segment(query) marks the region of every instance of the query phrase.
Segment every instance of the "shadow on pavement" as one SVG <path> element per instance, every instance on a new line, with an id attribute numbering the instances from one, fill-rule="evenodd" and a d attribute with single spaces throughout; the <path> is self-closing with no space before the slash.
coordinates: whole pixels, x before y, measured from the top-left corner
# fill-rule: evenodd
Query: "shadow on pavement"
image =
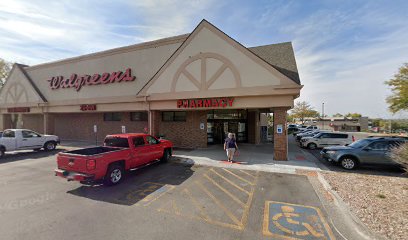
<path id="1" fill-rule="evenodd" d="M 109 187 L 101 184 L 87 185 L 83 185 L 76 189 L 68 191 L 69 194 L 94 200 L 123 205 L 131 206 L 136 204 L 147 205 L 159 198 L 165 193 L 170 191 L 188 179 L 194 174 L 193 165 L 170 163 L 163 164 L 158 163 L 128 173 L 121 183 L 117 185 Z"/>
<path id="2" fill-rule="evenodd" d="M 39 151 L 28 150 L 11 152 L 6 152 L 6 155 L 2 158 L 0 158 L 0 164 L 8 163 L 18 161 L 20 161 L 38 159 L 55 155 L 60 152 L 66 151 L 66 149 L 62 148 L 57 148 L 56 150 L 50 151 L 39 150 Z"/>

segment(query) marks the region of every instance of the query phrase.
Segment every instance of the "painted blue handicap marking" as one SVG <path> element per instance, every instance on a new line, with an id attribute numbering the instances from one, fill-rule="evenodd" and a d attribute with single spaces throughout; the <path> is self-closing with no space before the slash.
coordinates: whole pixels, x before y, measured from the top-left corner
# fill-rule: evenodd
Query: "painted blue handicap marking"
<path id="1" fill-rule="evenodd" d="M 265 204 L 263 230 L 263 235 L 283 239 L 335 239 L 329 226 L 326 222 L 320 210 L 314 207 L 280 202 L 268 201 Z"/>

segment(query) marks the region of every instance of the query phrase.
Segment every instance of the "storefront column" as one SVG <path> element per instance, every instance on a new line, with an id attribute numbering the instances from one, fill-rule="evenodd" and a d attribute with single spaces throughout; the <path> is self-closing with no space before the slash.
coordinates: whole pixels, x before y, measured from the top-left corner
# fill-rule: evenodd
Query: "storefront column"
<path id="1" fill-rule="evenodd" d="M 259 144 L 261 139 L 260 138 L 260 114 L 258 110 L 250 110 L 248 113 L 248 142 L 254 144 Z"/>
<path id="2" fill-rule="evenodd" d="M 149 133 L 150 135 L 158 137 L 160 129 L 159 128 L 161 119 L 160 112 L 161 111 L 154 110 L 150 110 L 148 116 L 149 114 L 149 119 L 148 117 L 149 123 Z"/>
<path id="3" fill-rule="evenodd" d="M 43 128 L 44 134 L 54 134 L 54 115 L 53 115 L 49 113 L 44 113 L 43 116 Z"/>
<path id="4" fill-rule="evenodd" d="M 283 161 L 289 160 L 288 159 L 288 143 L 287 136 L 286 121 L 287 109 L 285 108 L 275 108 L 273 109 L 274 139 L 274 160 Z M 279 133 L 278 134 L 278 127 L 283 132 Z"/>

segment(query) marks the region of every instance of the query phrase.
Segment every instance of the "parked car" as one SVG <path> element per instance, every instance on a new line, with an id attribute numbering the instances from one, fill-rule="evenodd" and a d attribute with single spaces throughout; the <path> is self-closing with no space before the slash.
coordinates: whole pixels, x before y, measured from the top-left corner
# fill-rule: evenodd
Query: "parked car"
<path id="1" fill-rule="evenodd" d="M 355 142 L 347 146 L 341 146 L 325 147 L 320 153 L 323 158 L 331 162 L 340 163 L 343 168 L 349 170 L 353 169 L 360 165 L 365 164 L 386 164 L 399 165 L 391 159 L 389 153 L 392 148 L 397 146 L 405 142 L 408 142 L 408 140 L 404 138 L 390 137 L 385 138 L 381 137 L 372 137 L 370 138 L 362 139 Z"/>
<path id="2" fill-rule="evenodd" d="M 314 131 L 309 131 L 302 133 L 296 135 L 296 141 L 298 141 L 298 142 L 304 137 L 311 137 L 323 132 L 331 132 L 328 130 L 312 130 Z"/>
<path id="3" fill-rule="evenodd" d="M 307 131 L 310 131 L 319 130 L 319 128 L 317 126 L 313 125 L 309 126 L 300 126 L 298 127 L 298 131 L 293 133 L 294 135 L 299 133 L 303 133 Z"/>
<path id="4" fill-rule="evenodd" d="M 306 134 L 314 132 L 316 130 L 302 130 L 300 131 L 299 131 L 295 133 L 293 133 L 293 137 L 294 135 L 295 137 L 302 134 Z"/>
<path id="5" fill-rule="evenodd" d="M 3 157 L 7 151 L 26 150 L 32 149 L 35 150 L 39 150 L 43 148 L 44 150 L 49 151 L 54 150 L 60 142 L 59 137 L 54 135 L 43 135 L 27 129 L 7 129 L 2 132 L 0 140 L 0 157 Z"/>
<path id="6" fill-rule="evenodd" d="M 57 154 L 57 168 L 54 175 L 65 178 L 69 181 L 75 180 L 84 183 L 89 183 L 101 180 L 107 185 L 114 185 L 119 183 L 123 178 L 126 170 L 135 170 L 141 167 L 152 163 L 158 161 L 166 162 L 172 155 L 172 151 L 173 143 L 167 140 L 160 140 L 150 135 L 142 133 L 131 133 L 127 134 L 106 135 L 103 146 L 87 148 Z"/>
<path id="7" fill-rule="evenodd" d="M 298 132 L 298 128 L 296 127 L 289 127 L 287 130 L 288 134 L 294 134 L 292 133 Z"/>
<path id="8" fill-rule="evenodd" d="M 311 137 L 303 137 L 300 141 L 299 143 L 301 147 L 305 147 L 311 149 L 322 148 L 327 146 L 331 146 L 351 144 L 354 140 L 354 136 L 353 135 L 349 133 L 331 132 L 323 132 L 318 134 Z"/>
<path id="9" fill-rule="evenodd" d="M 299 130 L 318 130 L 319 128 L 317 126 L 313 125 L 309 126 L 305 126 L 299 127 L 298 126 Z"/>

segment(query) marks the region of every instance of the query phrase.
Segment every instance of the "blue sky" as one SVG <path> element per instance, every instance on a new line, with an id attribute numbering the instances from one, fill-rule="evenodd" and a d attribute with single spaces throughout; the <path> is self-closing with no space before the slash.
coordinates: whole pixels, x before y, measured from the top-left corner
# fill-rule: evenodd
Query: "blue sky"
<path id="1" fill-rule="evenodd" d="M 360 1 L 338 0 L 327 1 L 321 0 L 299 1 L 230 1 L 198 0 L 186 1 L 166 0 L 110 1 L 100 0 L 76 1 L 72 0 L 52 1 L 17 0 L 0 2 L 0 57 L 10 61 L 31 65 L 132 44 L 191 32 L 198 23 L 204 18 L 247 47 L 290 41 L 293 43 L 301 80 L 304 85 L 300 99 L 310 102 L 317 110 L 321 111 L 321 103 L 325 102 L 325 112 L 330 115 L 335 113 L 358 112 L 371 117 L 383 117 L 404 118 L 408 117 L 407 113 L 399 113 L 393 116 L 388 112 L 385 97 L 391 93 L 383 83 L 390 78 L 404 62 L 408 62 L 408 1 Z"/>

